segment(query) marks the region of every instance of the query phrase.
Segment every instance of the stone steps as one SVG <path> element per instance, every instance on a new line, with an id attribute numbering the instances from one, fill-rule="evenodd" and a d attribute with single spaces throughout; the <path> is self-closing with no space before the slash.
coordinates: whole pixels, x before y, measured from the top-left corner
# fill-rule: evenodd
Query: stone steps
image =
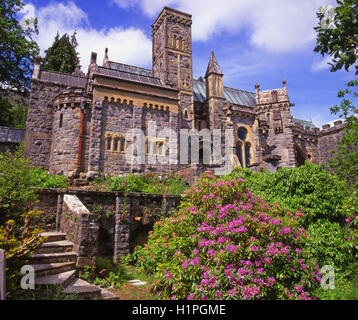
<path id="1" fill-rule="evenodd" d="M 65 240 L 62 240 L 60 241 L 46 242 L 41 245 L 36 251 L 36 253 L 52 253 L 71 252 L 73 249 L 73 243 L 69 241 Z"/>
<path id="2" fill-rule="evenodd" d="M 119 300 L 118 296 L 107 290 L 91 284 L 81 279 L 76 278 L 77 273 L 76 268 L 77 255 L 73 250 L 74 244 L 71 242 L 66 240 L 66 233 L 46 232 L 41 235 L 46 237 L 45 241 L 35 252 L 30 259 L 30 264 L 34 267 L 35 273 L 35 285 L 41 288 L 59 288 L 63 294 L 75 294 L 77 300 L 97 300 L 101 299 L 106 300 Z"/>
<path id="3" fill-rule="evenodd" d="M 31 256 L 30 261 L 31 264 L 44 264 L 57 263 L 72 262 L 76 262 L 77 258 L 77 254 L 76 253 L 72 251 L 73 252 L 69 252 L 49 253 L 36 253 Z"/>
<path id="4" fill-rule="evenodd" d="M 62 263 L 58 263 L 40 264 L 31 264 L 34 268 L 36 277 L 39 277 L 47 275 L 51 275 L 66 272 L 75 269 L 75 262 L 66 262 Z"/>
<path id="5" fill-rule="evenodd" d="M 65 233 L 53 232 L 45 232 L 41 233 L 42 238 L 43 237 L 46 237 L 45 242 L 46 243 L 50 242 L 66 240 L 66 235 Z"/>
<path id="6" fill-rule="evenodd" d="M 38 286 L 59 286 L 64 288 L 66 287 L 75 280 L 76 276 L 76 270 L 72 270 L 70 271 L 64 272 L 56 274 L 39 277 L 35 277 L 35 284 Z"/>

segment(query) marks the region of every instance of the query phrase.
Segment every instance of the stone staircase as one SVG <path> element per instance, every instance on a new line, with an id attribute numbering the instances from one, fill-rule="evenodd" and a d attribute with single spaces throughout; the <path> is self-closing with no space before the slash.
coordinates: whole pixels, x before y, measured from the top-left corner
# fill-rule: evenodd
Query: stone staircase
<path id="1" fill-rule="evenodd" d="M 35 273 L 35 286 L 42 287 L 57 286 L 61 288 L 61 292 L 65 294 L 76 294 L 78 300 L 96 300 L 100 299 L 109 300 L 118 300 L 117 296 L 107 290 L 98 287 L 76 277 L 77 275 L 76 265 L 77 255 L 73 250 L 73 243 L 66 240 L 66 233 L 46 232 L 41 235 L 47 238 L 47 239 L 35 252 L 30 259 L 30 264 L 34 267 Z"/>

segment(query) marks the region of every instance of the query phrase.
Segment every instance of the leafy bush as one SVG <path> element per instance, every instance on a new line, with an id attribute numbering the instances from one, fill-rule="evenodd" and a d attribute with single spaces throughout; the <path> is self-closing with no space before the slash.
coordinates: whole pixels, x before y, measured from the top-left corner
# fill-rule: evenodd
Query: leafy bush
<path id="1" fill-rule="evenodd" d="M 349 238 L 349 233 L 337 223 L 324 220 L 319 220 L 310 225 L 307 230 L 310 238 L 306 246 L 305 250 L 311 252 L 320 266 L 329 265 L 334 266 L 336 271 L 342 271 L 347 265 L 355 260 L 357 249 L 357 244 Z"/>
<path id="2" fill-rule="evenodd" d="M 140 175 L 132 174 L 127 176 L 119 177 L 115 177 L 105 178 L 101 177 L 94 180 L 91 184 L 98 185 L 106 185 L 108 190 L 108 191 L 137 192 L 151 193 L 164 194 L 165 191 L 168 194 L 177 194 L 181 195 L 188 186 L 188 185 L 185 181 L 181 181 L 180 177 L 176 175 L 173 175 L 165 179 L 160 177 L 155 174 L 148 173 Z M 127 188 L 125 184 L 127 180 Z"/>
<path id="3" fill-rule="evenodd" d="M 130 175 L 123 177 L 114 177 L 109 180 L 108 189 L 109 191 L 136 192 L 141 192 L 145 189 L 146 185 L 139 176 L 134 174 L 130 174 Z"/>
<path id="4" fill-rule="evenodd" d="M 6 293 L 7 299 L 17 299 L 23 296 L 24 292 L 20 287 L 20 271 L 22 266 L 26 265 L 30 256 L 36 248 L 42 244 L 44 240 L 39 234 L 43 231 L 36 227 L 37 219 L 42 212 L 35 210 L 31 210 L 21 216 L 22 222 L 22 227 L 13 220 L 9 220 L 2 226 L 0 226 L 0 248 L 6 251 Z"/>
<path id="5" fill-rule="evenodd" d="M 127 258 L 149 274 L 155 274 L 157 281 L 155 288 L 163 298 L 178 299 L 309 299 L 311 291 L 317 287 L 320 281 L 318 268 L 310 257 L 303 254 L 302 249 L 307 241 L 307 235 L 304 229 L 300 227 L 301 212 L 294 214 L 285 212 L 276 206 L 270 206 L 245 188 L 242 179 L 217 179 L 207 172 L 205 176 L 185 192 L 185 198 L 177 212 L 168 218 L 156 223 L 145 247 L 139 247 Z"/>
<path id="6" fill-rule="evenodd" d="M 66 176 L 60 175 L 51 175 L 46 171 L 40 168 L 31 168 L 30 171 L 31 179 L 31 183 L 32 187 L 39 188 L 67 188 L 68 186 L 67 180 Z"/>
<path id="7" fill-rule="evenodd" d="M 245 186 L 251 191 L 265 200 L 272 204 L 277 203 L 281 206 L 291 211 L 301 210 L 303 214 L 303 222 L 306 227 L 311 223 L 322 218 L 326 218 L 333 222 L 339 222 L 343 223 L 347 215 L 343 209 L 342 211 L 342 206 L 349 193 L 346 185 L 321 165 L 320 166 L 306 161 L 305 165 L 295 168 L 283 168 L 274 173 L 262 172 L 254 172 L 248 169 L 235 168 L 230 176 L 237 178 L 240 177 L 245 179 Z"/>
<path id="8" fill-rule="evenodd" d="M 23 145 L 20 145 L 14 153 L 6 152 L 0 155 L 0 225 L 5 223 L 9 219 L 15 219 L 18 223 L 21 219 L 21 214 L 25 213 L 28 205 L 36 199 L 36 192 L 31 189 L 32 185 L 31 178 L 32 180 L 31 172 L 30 161 L 23 156 Z"/>

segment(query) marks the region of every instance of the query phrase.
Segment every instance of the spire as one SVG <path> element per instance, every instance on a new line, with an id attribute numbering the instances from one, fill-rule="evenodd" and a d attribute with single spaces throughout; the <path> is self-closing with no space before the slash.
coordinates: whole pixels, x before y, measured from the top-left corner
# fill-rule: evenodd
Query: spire
<path id="1" fill-rule="evenodd" d="M 205 77 L 207 77 L 209 74 L 214 73 L 221 75 L 223 75 L 223 74 L 215 57 L 213 51 L 211 51 L 211 54 L 207 69 Z"/>
<path id="2" fill-rule="evenodd" d="M 105 55 L 103 61 L 103 67 L 109 68 L 109 63 L 108 52 L 108 48 L 105 48 Z"/>

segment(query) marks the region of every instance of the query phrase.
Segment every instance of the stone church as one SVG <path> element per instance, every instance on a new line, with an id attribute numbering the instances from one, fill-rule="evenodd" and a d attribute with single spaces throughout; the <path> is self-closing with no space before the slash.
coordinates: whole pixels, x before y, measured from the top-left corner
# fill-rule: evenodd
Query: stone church
<path id="1" fill-rule="evenodd" d="M 96 53 L 92 53 L 87 74 L 82 73 L 78 67 L 72 75 L 40 70 L 41 57 L 35 57 L 25 139 L 25 151 L 32 159 L 34 165 L 44 168 L 55 174 L 64 174 L 74 178 L 100 174 L 117 175 L 135 172 L 177 173 L 189 177 L 195 176 L 204 170 L 216 165 L 202 163 L 202 154 L 197 163 L 158 164 L 148 163 L 133 165 L 126 162 L 125 154 L 129 145 L 125 133 L 131 129 L 141 129 L 145 134 L 145 157 L 161 156 L 165 150 L 162 145 L 168 141 L 148 135 L 148 124 L 154 120 L 158 129 L 166 127 L 177 133 L 177 142 L 180 149 L 179 131 L 183 129 L 210 130 L 233 130 L 232 153 L 233 165 L 259 170 L 266 167 L 272 171 L 285 167 L 299 166 L 307 160 L 317 163 L 325 163 L 341 137 L 344 126 L 339 120 L 333 126 L 327 125 L 317 129 L 311 122 L 292 118 L 290 110 L 294 104 L 290 101 L 285 79 L 279 89 L 261 90 L 259 84 L 253 85 L 254 91 L 249 92 L 224 86 L 224 75 L 212 51 L 204 79 L 193 80 L 191 24 L 191 15 L 165 6 L 152 25 L 152 70 L 110 61 L 107 48 L 102 66 L 98 62 Z"/>

